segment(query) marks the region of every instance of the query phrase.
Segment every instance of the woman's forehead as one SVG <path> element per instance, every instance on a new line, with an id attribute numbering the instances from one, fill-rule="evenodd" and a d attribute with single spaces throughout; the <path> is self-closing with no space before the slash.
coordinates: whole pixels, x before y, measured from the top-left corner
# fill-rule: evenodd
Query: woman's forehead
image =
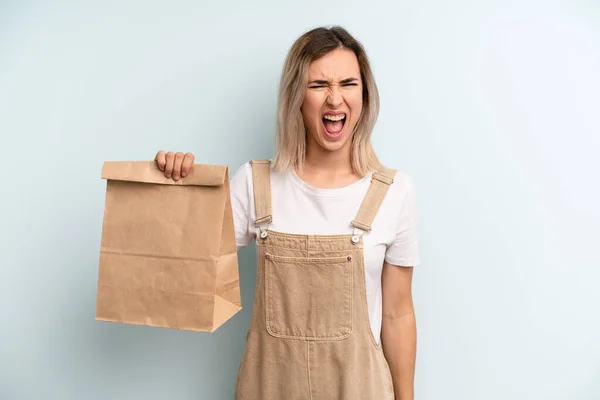
<path id="1" fill-rule="evenodd" d="M 360 67 L 356 55 L 351 50 L 343 49 L 337 49 L 312 62 L 309 66 L 308 74 L 310 79 L 341 80 L 354 77 L 355 78 L 360 78 Z"/>

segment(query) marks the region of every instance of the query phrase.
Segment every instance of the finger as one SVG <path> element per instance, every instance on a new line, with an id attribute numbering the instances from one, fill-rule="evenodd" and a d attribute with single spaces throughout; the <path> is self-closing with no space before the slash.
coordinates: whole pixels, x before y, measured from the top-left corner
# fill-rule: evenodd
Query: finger
<path id="1" fill-rule="evenodd" d="M 181 172 L 181 176 L 184 177 L 189 173 L 193 165 L 195 157 L 192 153 L 186 153 L 184 157 L 184 160 L 182 166 Z"/>
<path id="2" fill-rule="evenodd" d="M 184 153 L 180 152 L 176 153 L 175 158 L 173 169 L 173 179 L 176 181 L 180 179 L 181 169 L 182 163 L 184 159 Z"/>
<path id="3" fill-rule="evenodd" d="M 173 152 L 169 152 L 166 154 L 166 158 L 165 175 L 167 178 L 171 178 L 173 170 L 175 155 Z"/>
<path id="4" fill-rule="evenodd" d="M 166 155 L 165 151 L 161 150 L 156 154 L 155 159 L 155 160 L 159 169 L 162 171 L 164 171 L 166 163 Z"/>

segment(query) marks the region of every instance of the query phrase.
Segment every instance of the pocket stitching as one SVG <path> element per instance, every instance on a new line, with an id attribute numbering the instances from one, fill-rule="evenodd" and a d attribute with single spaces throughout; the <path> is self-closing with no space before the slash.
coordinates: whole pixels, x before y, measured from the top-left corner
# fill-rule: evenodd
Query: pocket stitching
<path id="1" fill-rule="evenodd" d="M 347 338 L 353 333 L 353 296 L 354 274 L 352 270 L 346 271 L 349 275 L 345 294 L 346 298 L 347 310 L 349 314 L 349 323 L 348 332 L 342 335 L 332 336 L 314 336 L 292 335 L 274 332 L 271 326 L 271 317 L 273 313 L 271 298 L 271 287 L 272 281 L 270 269 L 274 267 L 268 261 L 280 260 L 279 261 L 290 263 L 296 262 L 301 263 L 314 263 L 318 264 L 335 262 L 336 263 L 343 261 L 351 264 L 352 256 L 345 256 L 318 258 L 292 257 L 279 256 L 265 253 L 265 290 L 266 313 L 265 318 L 266 328 L 269 334 L 275 337 L 287 339 L 318 341 L 325 341 L 342 340 Z M 270 271 L 266 271 L 267 267 Z"/>

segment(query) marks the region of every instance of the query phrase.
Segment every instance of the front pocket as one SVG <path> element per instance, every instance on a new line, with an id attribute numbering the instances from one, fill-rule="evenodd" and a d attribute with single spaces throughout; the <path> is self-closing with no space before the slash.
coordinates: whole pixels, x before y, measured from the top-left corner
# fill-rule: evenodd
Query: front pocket
<path id="1" fill-rule="evenodd" d="M 324 258 L 285 257 L 266 254 L 265 265 L 265 294 L 266 328 L 271 335 L 282 338 L 314 340 L 339 340 L 348 337 L 352 331 L 352 312 L 353 276 L 351 256 Z"/>

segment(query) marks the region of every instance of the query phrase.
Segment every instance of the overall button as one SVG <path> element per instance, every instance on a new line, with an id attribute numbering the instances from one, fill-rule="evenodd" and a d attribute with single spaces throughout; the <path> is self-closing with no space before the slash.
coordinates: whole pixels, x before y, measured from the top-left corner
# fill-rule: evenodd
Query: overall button
<path id="1" fill-rule="evenodd" d="M 354 244 L 358 244 L 360 239 L 359 238 L 359 237 L 355 235 L 356 236 L 352 236 L 351 241 Z"/>
<path id="2" fill-rule="evenodd" d="M 262 231 L 260 234 L 260 238 L 262 239 L 266 239 L 268 235 L 268 232 L 266 231 Z"/>

